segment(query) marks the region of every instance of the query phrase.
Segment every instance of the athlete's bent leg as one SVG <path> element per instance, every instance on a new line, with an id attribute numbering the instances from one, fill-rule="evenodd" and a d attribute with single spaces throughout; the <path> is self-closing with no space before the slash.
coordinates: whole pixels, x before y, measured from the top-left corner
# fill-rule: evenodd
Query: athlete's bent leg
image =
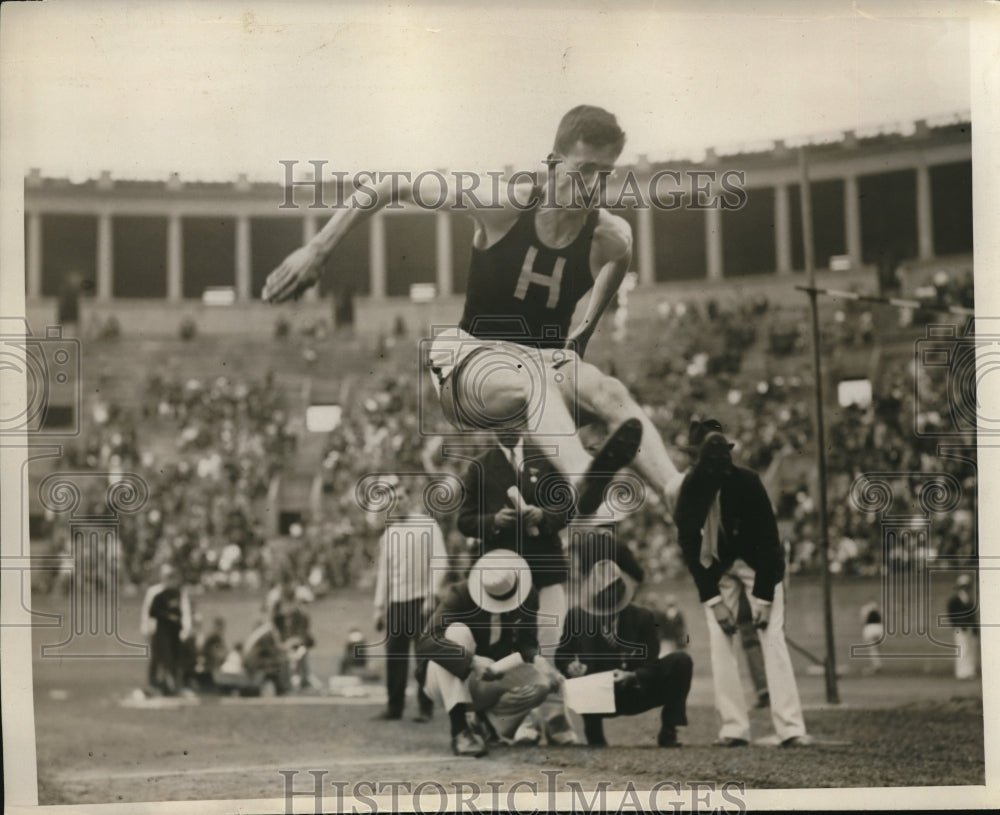
<path id="1" fill-rule="evenodd" d="M 678 477 L 679 471 L 670 456 L 658 430 L 624 385 L 617 379 L 605 374 L 592 364 L 579 360 L 575 366 L 567 365 L 562 369 L 567 374 L 559 386 L 564 399 L 597 416 L 612 428 L 629 419 L 637 419 L 642 425 L 642 443 L 631 465 L 660 495 L 666 495 Z"/>

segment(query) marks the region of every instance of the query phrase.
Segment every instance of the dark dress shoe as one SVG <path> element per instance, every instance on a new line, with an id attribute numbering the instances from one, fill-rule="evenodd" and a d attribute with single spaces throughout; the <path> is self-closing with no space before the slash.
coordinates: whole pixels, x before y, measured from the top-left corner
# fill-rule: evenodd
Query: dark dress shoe
<path id="1" fill-rule="evenodd" d="M 402 713 L 399 713 L 391 711 L 384 711 L 372 718 L 377 721 L 393 721 L 402 719 Z"/>
<path id="2" fill-rule="evenodd" d="M 676 729 L 672 727 L 660 729 L 657 739 L 658 746 L 666 748 L 676 748 L 681 746 L 677 738 Z"/>
<path id="3" fill-rule="evenodd" d="M 749 746 L 749 741 L 745 739 L 733 737 L 728 737 L 719 739 L 714 742 L 714 746 L 730 747 L 728 748 L 737 747 Z"/>
<path id="4" fill-rule="evenodd" d="M 470 728 L 466 728 L 456 735 L 452 737 L 452 747 L 453 753 L 457 756 L 463 756 L 480 757 L 486 755 L 487 751 L 486 745 L 482 738 Z"/>

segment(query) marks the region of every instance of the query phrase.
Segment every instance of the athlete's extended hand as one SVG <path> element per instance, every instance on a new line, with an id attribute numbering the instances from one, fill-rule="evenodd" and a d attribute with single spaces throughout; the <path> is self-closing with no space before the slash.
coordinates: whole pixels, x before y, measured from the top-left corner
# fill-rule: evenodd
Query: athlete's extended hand
<path id="1" fill-rule="evenodd" d="M 309 243 L 288 255 L 276 269 L 269 274 L 262 292 L 262 298 L 271 303 L 278 303 L 296 299 L 305 291 L 317 283 L 321 274 L 322 264 L 318 250 Z"/>

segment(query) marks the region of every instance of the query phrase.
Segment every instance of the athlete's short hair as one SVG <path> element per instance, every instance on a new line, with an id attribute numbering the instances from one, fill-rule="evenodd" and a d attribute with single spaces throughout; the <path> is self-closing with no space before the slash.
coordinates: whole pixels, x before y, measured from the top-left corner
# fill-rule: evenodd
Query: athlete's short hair
<path id="1" fill-rule="evenodd" d="M 593 147 L 613 146 L 619 154 L 623 148 L 626 137 L 624 131 L 620 128 L 614 115 L 602 108 L 588 105 L 579 105 L 567 112 L 563 117 L 558 127 L 554 142 L 554 151 L 564 153 L 569 150 L 580 140 Z"/>

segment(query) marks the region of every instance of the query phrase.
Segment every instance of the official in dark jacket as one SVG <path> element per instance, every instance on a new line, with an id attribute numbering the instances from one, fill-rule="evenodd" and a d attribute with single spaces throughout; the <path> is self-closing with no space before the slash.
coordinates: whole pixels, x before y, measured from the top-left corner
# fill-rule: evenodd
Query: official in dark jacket
<path id="1" fill-rule="evenodd" d="M 749 744 L 750 724 L 737 664 L 736 639 L 739 593 L 746 589 L 754 623 L 758 630 L 767 675 L 773 725 L 781 743 L 786 746 L 808 744 L 799 696 L 784 634 L 784 556 L 770 499 L 756 472 L 733 464 L 730 444 L 716 420 L 693 422 L 689 431 L 689 452 L 693 457 L 693 468 L 685 475 L 678 494 L 674 516 L 682 552 L 707 613 L 716 705 L 721 721 L 719 743 L 730 747 Z"/>
<path id="2" fill-rule="evenodd" d="M 558 532 L 564 522 L 558 502 L 559 498 L 566 495 L 564 478 L 537 448 L 527 444 L 516 434 L 503 433 L 496 436 L 498 442 L 472 463 L 464 479 L 465 497 L 459 513 L 458 526 L 463 535 L 481 540 L 484 552 L 500 549 L 512 550 L 523 556 L 530 566 L 533 586 L 537 589 L 540 614 L 538 632 L 542 653 L 551 657 L 559 640 L 567 607 L 565 586 L 569 568 Z"/>
<path id="3" fill-rule="evenodd" d="M 661 707 L 661 726 L 657 744 L 666 747 L 678 746 L 676 727 L 687 724 L 686 703 L 692 677 L 692 659 L 686 652 L 675 652 L 660 658 L 660 637 L 654 614 L 651 610 L 631 603 L 635 593 L 635 581 L 612 560 L 602 560 L 595 564 L 583 583 L 583 605 L 570 610 L 556 659 L 557 668 L 566 676 L 573 677 L 610 671 L 614 673 L 614 714 L 583 714 L 586 739 L 590 746 L 606 746 L 602 720 L 608 716 L 633 715 Z"/>

